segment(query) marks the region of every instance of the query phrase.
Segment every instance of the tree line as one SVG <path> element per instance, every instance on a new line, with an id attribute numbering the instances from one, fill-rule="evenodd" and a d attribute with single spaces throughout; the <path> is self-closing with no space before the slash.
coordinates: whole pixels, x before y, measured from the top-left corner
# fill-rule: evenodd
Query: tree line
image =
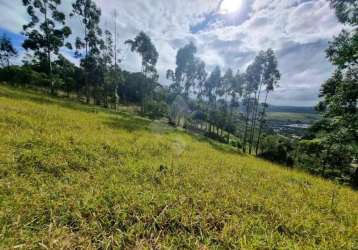
<path id="1" fill-rule="evenodd" d="M 227 137 L 227 142 L 230 142 L 230 134 L 236 135 L 242 139 L 238 146 L 244 151 L 248 150 L 250 154 L 254 151 L 258 153 L 262 133 L 266 114 L 268 96 L 278 84 L 280 77 L 277 60 L 273 50 L 261 51 L 247 68 L 245 72 L 236 71 L 236 73 L 230 68 L 223 73 L 218 65 L 209 74 L 206 70 L 205 63 L 196 56 L 197 49 L 193 43 L 189 44 L 178 50 L 176 58 L 176 68 L 167 70 L 167 78 L 172 82 L 169 87 L 174 103 L 178 97 L 182 98 L 184 103 L 188 105 L 189 112 L 174 112 L 169 116 L 172 123 L 179 125 L 181 120 L 200 129 L 204 129 L 209 136 L 222 139 L 225 133 Z M 238 122 L 243 124 L 243 131 L 238 130 Z M 245 108 L 245 113 L 240 112 L 240 105 Z"/>
<path id="2" fill-rule="evenodd" d="M 176 68 L 167 72 L 167 78 L 171 83 L 169 87 L 161 85 L 156 67 L 159 54 L 150 37 L 142 31 L 134 38 L 125 42 L 132 52 L 137 53 L 142 59 L 141 72 L 128 72 L 120 68 L 117 22 L 118 14 L 115 10 L 112 14 L 114 36 L 110 30 L 103 30 L 100 24 L 102 12 L 93 0 L 77 0 L 72 3 L 71 13 L 60 12 L 61 0 L 22 0 L 30 18 L 30 22 L 22 26 L 25 39 L 22 45 L 26 51 L 31 52 L 23 61 L 23 65 L 10 67 L 10 58 L 17 54 L 8 38 L 4 37 L 2 44 L 8 47 L 0 50 L 10 52 L 1 56 L 7 63 L 5 69 L 0 73 L 1 79 L 10 82 L 17 82 L 49 89 L 51 95 L 61 90 L 69 95 L 76 92 L 77 97 L 88 103 L 92 103 L 106 107 L 116 107 L 120 101 L 138 103 L 143 114 L 147 114 L 154 118 L 168 116 L 172 124 L 186 126 L 206 122 L 206 135 L 224 140 L 224 133 L 230 143 L 230 134 L 239 137 L 237 122 L 244 121 L 245 128 L 241 136 L 244 140 L 238 146 L 251 153 L 258 150 L 265 117 L 268 95 L 275 87 L 280 77 L 277 67 L 277 60 L 272 49 L 259 53 L 252 64 L 242 73 L 229 69 L 223 74 L 218 66 L 208 73 L 205 63 L 196 56 L 197 49 L 192 42 L 177 51 Z M 79 67 L 70 62 L 63 54 L 65 48 L 73 51 L 80 62 Z M 71 29 L 67 24 L 70 18 L 75 18 L 81 25 L 80 34 L 73 34 Z M 239 110 L 241 102 L 246 111 L 243 116 Z M 68 42 L 70 37 L 75 37 L 73 45 Z"/>

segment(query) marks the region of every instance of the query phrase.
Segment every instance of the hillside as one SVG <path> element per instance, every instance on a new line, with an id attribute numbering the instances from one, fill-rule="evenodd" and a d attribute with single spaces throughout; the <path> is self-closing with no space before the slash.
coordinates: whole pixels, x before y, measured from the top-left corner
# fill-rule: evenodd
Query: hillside
<path id="1" fill-rule="evenodd" d="M 161 123 L 138 117 L 123 110 L 117 113 L 60 99 L 44 97 L 34 93 L 0 86 L 0 249 L 16 248 L 21 249 L 116 249 L 169 249 L 231 249 L 235 248 L 250 249 L 358 249 L 358 193 L 348 188 L 337 185 L 325 180 L 268 163 L 250 156 L 242 155 L 225 146 L 175 130 Z"/>

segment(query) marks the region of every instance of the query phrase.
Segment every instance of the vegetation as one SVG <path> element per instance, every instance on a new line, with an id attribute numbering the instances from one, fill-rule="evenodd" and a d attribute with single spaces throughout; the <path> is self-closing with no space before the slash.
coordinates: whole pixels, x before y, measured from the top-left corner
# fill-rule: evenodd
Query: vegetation
<path id="1" fill-rule="evenodd" d="M 301 141 L 300 146 L 303 150 L 304 158 L 309 159 L 310 164 L 314 165 L 316 169 L 320 169 L 323 176 L 331 175 L 332 172 L 341 175 L 349 171 L 350 164 L 358 158 L 358 71 L 358 62 L 357 58 L 358 44 L 358 18 L 357 20 L 358 6 L 355 1 L 331 0 L 331 4 L 336 10 L 337 16 L 343 24 L 351 25 L 352 29 L 348 31 L 343 30 L 338 37 L 335 37 L 327 50 L 327 56 L 332 63 L 337 68 L 333 76 L 322 85 L 320 96 L 323 100 L 318 104 L 317 109 L 324 117 L 311 128 L 312 134 L 311 138 Z M 358 176 L 358 167 L 355 174 Z M 357 180 L 357 176 L 353 179 Z"/>
<path id="2" fill-rule="evenodd" d="M 167 71 L 167 77 L 171 83 L 169 87 L 161 85 L 156 67 L 159 54 L 150 36 L 142 31 L 133 39 L 124 43 L 142 58 L 141 72 L 128 72 L 121 70 L 117 40 L 117 10 L 113 11 L 114 37 L 109 30 L 103 31 L 100 24 L 102 12 L 94 0 L 77 0 L 73 2 L 71 13 L 60 12 L 61 0 L 25 0 L 23 3 L 31 20 L 24 27 L 25 40 L 22 47 L 33 52 L 33 56 L 29 56 L 22 66 L 10 66 L 10 59 L 17 54 L 9 39 L 4 36 L 1 41 L 0 52 L 2 67 L 0 71 L 0 79 L 14 85 L 27 86 L 38 89 L 49 90 L 54 95 L 62 92 L 81 100 L 108 108 L 117 109 L 120 103 L 133 103 L 141 107 L 141 114 L 153 119 L 168 118 L 169 124 L 182 127 L 193 132 L 201 134 L 221 142 L 234 145 L 245 153 L 254 154 L 279 163 L 284 163 L 278 153 L 284 148 L 293 150 L 295 157 L 289 156 L 292 152 L 284 152 L 291 165 L 291 159 L 295 166 L 304 168 L 329 178 L 353 180 L 358 178 L 358 167 L 355 174 L 347 174 L 355 170 L 352 166 L 358 157 L 357 78 L 357 22 L 356 15 L 357 5 L 351 1 L 331 0 L 331 6 L 336 9 L 337 16 L 342 23 L 353 26 L 348 31 L 344 31 L 331 42 L 326 55 L 336 67 L 336 73 L 322 86 L 321 95 L 322 100 L 317 107 L 322 119 L 316 122 L 317 116 L 312 112 L 308 114 L 299 113 L 293 114 L 273 113 L 267 102 L 268 96 L 278 86 L 281 75 L 278 69 L 278 63 L 273 50 L 260 51 L 249 66 L 242 72 L 227 68 L 224 73 L 218 65 L 209 73 L 205 64 L 197 55 L 197 49 L 194 43 L 190 43 L 177 50 L 176 67 Z M 71 30 L 67 25 L 68 16 L 78 18 L 83 28 L 83 34 L 73 34 L 77 37 L 74 46 L 65 41 L 71 34 Z M 288 127 L 281 118 L 295 119 L 297 123 L 317 123 L 308 132 L 304 129 Z M 75 48 L 75 54 L 80 60 L 79 68 L 60 54 L 64 47 L 68 49 Z M 280 147 L 282 141 L 291 145 L 290 147 Z M 273 145 L 264 145 L 271 141 Z M 242 65 L 232 65 L 238 68 Z"/>
<path id="3" fill-rule="evenodd" d="M 319 114 L 311 113 L 300 113 L 282 112 L 268 112 L 267 115 L 267 120 L 274 121 L 280 121 L 294 123 L 298 123 L 296 122 L 302 123 L 311 124 L 320 119 Z"/>
<path id="4" fill-rule="evenodd" d="M 238 153 L 228 146 L 182 132 L 164 124 L 139 117 L 125 111 L 124 107 L 115 112 L 95 106 L 82 105 L 65 99 L 50 98 L 33 92 L 0 86 L 0 181 L 0 248 L 47 249 L 109 249 L 113 248 L 136 249 L 155 248 L 228 249 L 240 247 L 244 249 L 356 249 L 358 245 L 358 197 L 356 192 L 328 181 L 293 170 L 289 170 L 250 156 Z"/>
<path id="5" fill-rule="evenodd" d="M 11 63 L 11 59 L 17 56 L 17 52 L 15 48 L 13 46 L 10 39 L 4 34 L 3 35 L 0 39 L 0 67 L 9 67 Z"/>
<path id="6" fill-rule="evenodd" d="M 268 106 L 268 97 L 277 87 L 281 77 L 275 52 L 271 49 L 260 51 L 249 65 L 241 72 L 242 65 L 234 65 L 224 70 L 218 66 L 209 72 L 205 64 L 198 56 L 196 45 L 190 42 L 177 51 L 175 68 L 166 71 L 170 86 L 161 85 L 156 67 L 159 56 L 154 40 L 143 31 L 123 44 L 141 57 L 141 72 L 127 72 L 120 67 L 117 25 L 118 11 L 113 12 L 114 36 L 109 29 L 103 30 L 101 26 L 102 13 L 95 0 L 74 0 L 69 13 L 62 12 L 61 0 L 22 0 L 30 21 L 23 26 L 24 41 L 22 45 L 28 53 L 21 65 L 11 65 L 18 52 L 4 34 L 0 40 L 0 81 L 4 83 L 0 88 L 0 248 L 49 249 L 156 249 L 164 248 L 215 249 L 358 249 L 358 198 L 356 192 L 340 183 L 358 187 L 358 57 L 357 1 L 330 0 L 339 20 L 348 27 L 328 45 L 327 56 L 335 67 L 335 72 L 322 86 L 320 95 L 321 101 L 317 106 L 318 115 L 308 108 L 295 113 L 287 113 L 288 108 L 277 108 Z M 66 21 L 76 17 L 83 29 L 72 44 L 67 42 L 72 32 Z M 300 124 L 304 123 L 313 124 L 307 131 L 297 127 L 292 134 L 275 128 L 291 121 Z M 71 52 L 79 60 L 79 65 L 72 64 L 62 53 L 66 50 Z M 308 174 L 300 169 L 336 181 L 332 182 Z"/>

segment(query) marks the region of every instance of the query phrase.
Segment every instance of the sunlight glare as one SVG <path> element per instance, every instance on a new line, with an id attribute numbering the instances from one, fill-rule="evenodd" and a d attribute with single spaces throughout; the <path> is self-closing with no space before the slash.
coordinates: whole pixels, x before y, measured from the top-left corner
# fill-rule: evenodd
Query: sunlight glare
<path id="1" fill-rule="evenodd" d="M 227 14 L 235 12 L 239 10 L 242 4 L 242 0 L 223 0 L 220 6 L 220 13 L 225 14 Z"/>

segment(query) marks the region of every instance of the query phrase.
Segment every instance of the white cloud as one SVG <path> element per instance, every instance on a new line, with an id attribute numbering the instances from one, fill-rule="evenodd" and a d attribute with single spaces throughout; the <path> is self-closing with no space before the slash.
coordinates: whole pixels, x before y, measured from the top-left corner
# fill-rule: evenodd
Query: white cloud
<path id="1" fill-rule="evenodd" d="M 320 84 L 331 74 L 332 68 L 325 57 L 324 50 L 332 36 L 338 34 L 342 26 L 338 23 L 334 14 L 326 0 L 244 0 L 241 12 L 227 16 L 208 14 L 218 9 L 219 0 L 96 0 L 101 7 L 103 15 L 102 20 L 102 27 L 113 28 L 111 17 L 112 10 L 117 9 L 119 13 L 119 38 L 122 48 L 123 67 L 128 70 L 135 71 L 140 69 L 140 60 L 138 56 L 130 52 L 129 48 L 123 45 L 124 41 L 133 37 L 141 30 L 147 32 L 151 37 L 160 54 L 158 69 L 161 75 L 161 81 L 165 82 L 164 77 L 166 69 L 175 67 L 175 57 L 177 49 L 189 41 L 194 41 L 198 47 L 198 54 L 207 64 L 209 70 L 215 65 L 244 70 L 260 49 L 274 48 L 278 56 L 280 69 L 282 74 L 281 88 L 276 91 L 271 100 L 276 104 L 303 105 L 311 105 L 318 100 L 317 96 Z M 0 19 L 0 27 L 18 33 L 26 19 L 26 12 L 23 6 L 17 1 L 0 0 L 0 5 L 2 12 Z M 81 33 L 81 28 L 79 21 L 72 18 L 69 23 L 75 33 Z M 63 8 L 68 12 L 71 8 L 71 0 L 63 0 Z M 191 27 L 200 24 L 197 33 L 190 33 Z"/>

